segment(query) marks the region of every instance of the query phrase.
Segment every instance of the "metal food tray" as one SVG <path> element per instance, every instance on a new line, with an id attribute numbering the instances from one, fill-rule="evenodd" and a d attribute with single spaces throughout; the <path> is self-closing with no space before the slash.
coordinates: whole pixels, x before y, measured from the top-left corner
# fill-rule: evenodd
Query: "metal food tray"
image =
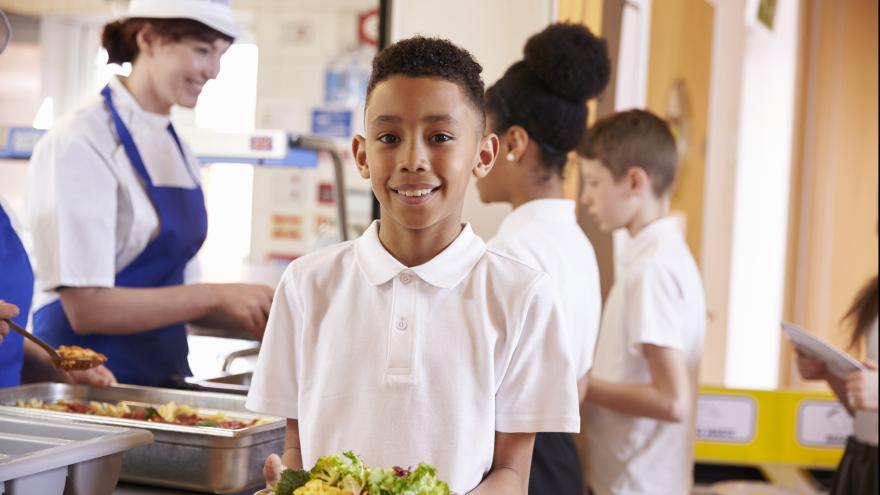
<path id="1" fill-rule="evenodd" d="M 262 465 L 270 453 L 283 451 L 285 420 L 281 418 L 255 414 L 244 409 L 245 397 L 239 395 L 123 385 L 102 388 L 54 383 L 43 383 L 0 389 L 0 410 L 36 418 L 64 418 L 84 422 L 146 429 L 154 434 L 155 443 L 127 451 L 123 454 L 122 480 L 138 483 L 212 493 L 233 493 L 263 485 Z M 270 421 L 266 424 L 234 430 L 217 428 L 158 423 L 138 420 L 15 407 L 16 400 L 40 399 L 47 402 L 60 400 L 97 401 L 114 403 L 125 401 L 136 404 L 160 405 L 169 402 L 194 406 L 203 414 L 222 412 L 233 418 L 249 420 L 259 417 Z"/>
<path id="2" fill-rule="evenodd" d="M 66 495 L 111 495 L 121 472 L 123 452 L 153 442 L 153 434 L 142 429 L 100 425 L 91 425 L 58 419 L 50 421 L 44 418 L 27 417 L 16 412 L 12 413 L 0 412 L 0 494 L 13 495 L 17 494 Z"/>
<path id="3" fill-rule="evenodd" d="M 228 374 L 215 377 L 198 379 L 190 377 L 186 377 L 186 382 L 197 390 L 227 393 L 231 393 L 245 395 L 247 394 L 252 380 L 252 372 L 244 372 L 242 373 Z"/>

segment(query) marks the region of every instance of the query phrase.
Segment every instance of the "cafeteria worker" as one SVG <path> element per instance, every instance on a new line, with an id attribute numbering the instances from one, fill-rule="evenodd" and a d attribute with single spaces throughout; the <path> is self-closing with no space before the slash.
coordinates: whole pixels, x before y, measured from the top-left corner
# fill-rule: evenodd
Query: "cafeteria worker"
<path id="1" fill-rule="evenodd" d="M 209 327 L 246 329 L 256 337 L 262 336 L 274 290 L 265 285 L 196 283 L 198 268 L 194 258 L 206 237 L 207 219 L 204 199 L 199 180 L 199 161 L 178 137 L 169 119 L 172 106 L 194 107 L 204 84 L 218 75 L 221 57 L 238 33 L 228 0 L 131 0 L 125 16 L 104 26 L 101 40 L 111 63 L 132 63 L 130 77 L 116 77 L 89 103 L 49 131 L 37 145 L 32 156 L 28 179 L 29 217 L 34 243 L 33 257 L 37 289 L 33 322 L 35 334 L 54 345 L 79 345 L 107 355 L 107 365 L 120 383 L 174 387 L 190 374 L 185 323 L 192 322 Z"/>
<path id="2" fill-rule="evenodd" d="M 112 373 L 102 366 L 86 370 L 64 371 L 54 367 L 48 354 L 41 348 L 29 340 L 25 340 L 20 334 L 10 331 L 9 325 L 3 320 L 9 319 L 23 328 L 27 326 L 28 314 L 32 298 L 34 279 L 32 269 L 28 257 L 8 208 L 0 197 L 0 329 L 0 388 L 19 386 L 23 373 L 32 381 L 43 381 L 48 380 L 97 386 L 105 386 L 116 383 Z"/>

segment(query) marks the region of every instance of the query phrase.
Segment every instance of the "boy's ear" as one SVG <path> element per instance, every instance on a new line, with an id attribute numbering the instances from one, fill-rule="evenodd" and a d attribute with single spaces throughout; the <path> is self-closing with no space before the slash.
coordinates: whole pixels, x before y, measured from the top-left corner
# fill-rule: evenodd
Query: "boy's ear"
<path id="1" fill-rule="evenodd" d="M 352 141 L 352 156 L 354 157 L 356 165 L 361 176 L 365 179 L 369 179 L 370 175 L 367 159 L 365 141 L 364 136 L 356 135 Z"/>
<path id="2" fill-rule="evenodd" d="M 489 133 L 481 139 L 477 160 L 472 171 L 473 175 L 478 179 L 486 176 L 492 168 L 498 155 L 500 144 L 498 136 L 493 133 Z"/>
<path id="3" fill-rule="evenodd" d="M 645 170 L 641 167 L 637 166 L 632 166 L 627 172 L 626 179 L 629 186 L 630 192 L 636 195 L 642 195 L 645 191 L 650 191 L 651 187 L 650 178 Z"/>

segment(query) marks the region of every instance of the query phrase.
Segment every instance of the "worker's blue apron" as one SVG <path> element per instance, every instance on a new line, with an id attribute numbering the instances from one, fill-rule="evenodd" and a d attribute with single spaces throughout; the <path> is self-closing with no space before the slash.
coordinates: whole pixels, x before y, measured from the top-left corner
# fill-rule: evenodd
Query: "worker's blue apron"
<path id="1" fill-rule="evenodd" d="M 131 163 L 144 182 L 147 192 L 159 217 L 160 231 L 139 256 L 116 275 L 115 286 L 133 288 L 157 288 L 183 284 L 185 267 L 200 249 L 207 232 L 207 217 L 202 189 L 197 185 L 194 189 L 154 186 L 131 135 L 119 115 L 113 103 L 109 85 L 101 93 L 111 114 L 119 138 Z M 36 334 L 54 345 L 80 345 L 105 354 L 108 358 L 106 365 L 121 383 L 155 386 L 179 386 L 182 377 L 192 375 L 187 361 L 188 347 L 184 322 L 129 335 L 78 335 L 72 330 L 59 299 L 35 312 L 34 325 Z M 182 147 L 170 123 L 168 128 L 185 158 Z"/>
<path id="2" fill-rule="evenodd" d="M 7 215 L 0 206 L 0 300 L 16 305 L 20 311 L 19 315 L 12 320 L 22 327 L 26 327 L 29 312 L 34 288 L 34 276 L 26 252 Z M 0 388 L 19 385 L 23 358 L 23 336 L 11 330 L 0 344 Z"/>

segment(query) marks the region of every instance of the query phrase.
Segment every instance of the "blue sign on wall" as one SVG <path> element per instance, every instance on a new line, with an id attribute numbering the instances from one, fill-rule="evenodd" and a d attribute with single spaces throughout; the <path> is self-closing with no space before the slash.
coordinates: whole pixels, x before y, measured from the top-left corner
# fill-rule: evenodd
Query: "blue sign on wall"
<path id="1" fill-rule="evenodd" d="M 352 135 L 352 111 L 348 110 L 340 110 L 314 109 L 312 113 L 312 134 L 338 138 L 350 138 Z"/>

